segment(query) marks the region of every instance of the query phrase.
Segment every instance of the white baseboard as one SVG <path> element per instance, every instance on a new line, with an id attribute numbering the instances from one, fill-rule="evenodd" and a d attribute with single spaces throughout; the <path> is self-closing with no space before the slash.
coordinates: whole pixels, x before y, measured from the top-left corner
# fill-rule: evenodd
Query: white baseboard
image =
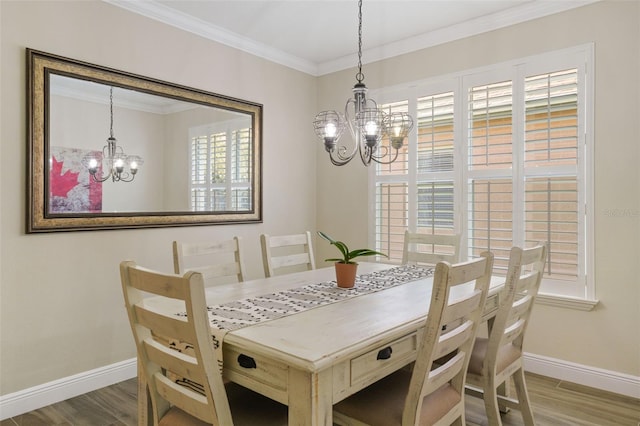
<path id="1" fill-rule="evenodd" d="M 524 358 L 525 370 L 529 372 L 607 391 L 640 399 L 640 377 L 583 365 L 557 359 L 529 353 L 525 353 Z"/>
<path id="2" fill-rule="evenodd" d="M 135 377 L 137 373 L 136 358 L 124 361 L 37 386 L 7 395 L 0 396 L 0 420 L 12 417 L 101 388 Z M 525 369 L 530 372 L 574 383 L 640 399 L 640 377 L 620 373 L 582 365 L 533 354 L 525 353 Z"/>
<path id="3" fill-rule="evenodd" d="M 127 360 L 50 382 L 10 394 L 0 396 L 0 421 L 9 418 L 40 408 L 129 379 L 137 376 L 137 365 L 136 358 Z"/>

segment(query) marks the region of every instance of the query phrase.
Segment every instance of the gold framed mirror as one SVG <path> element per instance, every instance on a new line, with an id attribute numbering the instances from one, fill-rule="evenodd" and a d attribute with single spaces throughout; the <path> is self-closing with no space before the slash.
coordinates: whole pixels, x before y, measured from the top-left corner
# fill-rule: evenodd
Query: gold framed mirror
<path id="1" fill-rule="evenodd" d="M 27 48 L 27 82 L 28 132 L 27 233 L 62 231 L 203 225 L 262 222 L 261 162 L 263 105 L 79 61 Z"/>

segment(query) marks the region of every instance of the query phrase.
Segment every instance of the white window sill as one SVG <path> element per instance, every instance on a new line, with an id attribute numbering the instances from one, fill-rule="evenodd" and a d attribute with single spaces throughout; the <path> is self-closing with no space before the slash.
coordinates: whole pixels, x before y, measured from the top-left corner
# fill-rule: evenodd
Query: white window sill
<path id="1" fill-rule="evenodd" d="M 599 302 L 598 300 L 590 300 L 566 296 L 552 295 L 539 293 L 536 299 L 536 303 L 543 305 L 559 307 L 584 311 L 590 311 L 594 309 Z"/>

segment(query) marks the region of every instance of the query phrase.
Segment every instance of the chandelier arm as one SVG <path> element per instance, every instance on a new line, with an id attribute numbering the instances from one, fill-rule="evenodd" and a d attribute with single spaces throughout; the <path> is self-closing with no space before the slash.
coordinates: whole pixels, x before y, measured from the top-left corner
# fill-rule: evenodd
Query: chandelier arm
<path id="1" fill-rule="evenodd" d="M 371 148 L 362 143 L 361 142 L 358 146 L 359 148 L 359 152 L 362 163 L 367 166 L 370 164 L 372 156 L 372 152 Z"/>
<path id="2" fill-rule="evenodd" d="M 101 177 L 103 178 L 98 178 L 97 179 L 96 174 L 90 174 L 91 178 L 96 182 L 98 183 L 102 183 L 106 181 L 113 176 L 111 172 L 105 176 Z"/>
<path id="3" fill-rule="evenodd" d="M 116 178 L 117 181 L 128 182 L 130 182 L 134 180 L 136 176 L 127 172 L 124 172 L 120 174 L 120 177 Z"/>
<path id="4" fill-rule="evenodd" d="M 330 151 L 330 156 L 337 159 L 337 161 L 345 161 L 347 162 L 354 158 L 356 152 L 355 151 L 348 155 L 345 155 L 346 151 L 347 151 L 346 147 L 342 146 L 340 146 L 335 150 L 331 152 Z"/>
<path id="5" fill-rule="evenodd" d="M 399 153 L 399 150 L 395 150 L 395 154 L 393 158 L 386 161 L 381 160 L 381 158 L 383 158 L 388 154 L 392 155 L 388 153 L 391 151 L 387 148 L 387 153 L 386 152 L 384 156 L 375 157 L 373 155 L 372 160 L 379 164 L 390 164 L 394 162 L 398 157 Z"/>
<path id="6" fill-rule="evenodd" d="M 350 98 L 345 104 L 344 115 L 346 123 L 354 140 L 357 140 L 357 136 L 356 127 L 354 127 L 355 119 L 355 115 L 352 117 L 349 113 L 349 105 L 353 105 L 354 114 L 357 114 L 358 109 L 356 101 L 354 98 Z M 354 152 L 355 154 L 355 149 Z"/>
<path id="7" fill-rule="evenodd" d="M 350 162 L 350 159 L 342 160 L 343 161 L 338 160 L 337 161 L 331 153 L 330 152 L 329 156 L 332 164 L 336 166 L 342 166 Z"/>

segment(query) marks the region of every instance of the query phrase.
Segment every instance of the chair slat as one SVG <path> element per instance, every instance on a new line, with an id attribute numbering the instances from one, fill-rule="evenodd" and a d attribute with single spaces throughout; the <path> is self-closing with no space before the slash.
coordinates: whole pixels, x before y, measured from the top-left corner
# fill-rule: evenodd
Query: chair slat
<path id="1" fill-rule="evenodd" d="M 163 345 L 154 339 L 145 339 L 144 346 L 147 352 L 148 359 L 165 369 L 170 371 L 181 377 L 189 377 L 190 380 L 200 384 L 205 382 L 206 378 L 203 373 L 202 369 L 198 368 L 197 359 L 192 355 L 182 352 L 176 350 Z"/>
<path id="2" fill-rule="evenodd" d="M 206 423 L 213 423 L 217 415 L 215 408 L 208 401 L 207 397 L 185 386 L 180 385 L 170 380 L 165 376 L 157 373 L 154 377 L 158 394 L 179 408 Z"/>
<path id="3" fill-rule="evenodd" d="M 506 329 L 502 337 L 501 342 L 501 347 L 511 343 L 523 333 L 526 321 L 522 319 L 520 319 Z"/>
<path id="4" fill-rule="evenodd" d="M 242 252 L 241 237 L 234 237 L 233 239 L 214 241 L 186 242 L 174 241 L 173 246 L 174 273 L 183 274 L 188 271 L 196 271 L 202 273 L 207 286 L 230 282 L 242 282 L 244 278 L 244 262 Z"/>
<path id="5" fill-rule="evenodd" d="M 206 281 L 213 278 L 237 276 L 241 272 L 239 266 L 237 262 L 232 262 L 230 263 L 221 263 L 221 264 L 190 268 L 186 269 L 189 271 L 193 271 L 200 272 L 205 280 Z"/>
<path id="6" fill-rule="evenodd" d="M 181 336 L 181 338 L 188 342 L 192 342 L 196 339 L 192 328 L 186 320 L 182 317 L 177 316 L 174 318 L 159 314 L 136 305 L 134 308 L 137 318 L 137 322 L 141 325 L 145 327 L 153 330 L 153 332 L 161 336 L 173 338 L 173 336 Z"/>
<path id="7" fill-rule="evenodd" d="M 465 365 L 465 353 L 459 352 L 444 364 L 430 371 L 427 381 L 426 379 L 424 388 L 422 392 L 422 397 L 428 395 L 436 390 L 446 383 L 453 379 L 457 375 L 458 375 Z"/>
<path id="8" fill-rule="evenodd" d="M 450 331 L 442 335 L 441 336 L 434 352 L 433 358 L 438 359 L 453 352 L 465 342 L 472 337 L 474 330 L 472 321 L 465 321 L 464 323 Z"/>
<path id="9" fill-rule="evenodd" d="M 262 234 L 260 238 L 261 242 L 264 272 L 266 277 L 270 277 L 280 273 L 296 271 L 297 269 L 301 269 L 311 270 L 315 269 L 315 263 L 311 238 L 311 233 L 307 231 L 301 234 L 297 234 L 273 236 L 266 234 Z"/>
<path id="10" fill-rule="evenodd" d="M 308 254 L 304 253 L 294 254 L 283 256 L 272 257 L 271 261 L 274 268 L 276 269 L 284 267 L 297 265 L 300 264 L 309 263 L 309 258 Z"/>
<path id="11" fill-rule="evenodd" d="M 448 308 L 443 314 L 443 324 L 449 324 L 458 319 L 463 318 L 479 306 L 482 299 L 482 291 L 478 290 L 473 290 L 474 294 L 468 297 L 451 303 Z"/>
<path id="12" fill-rule="evenodd" d="M 416 233 L 405 231 L 402 264 L 417 264 L 434 265 L 442 260 L 451 263 L 457 263 L 459 255 L 459 245 L 460 239 L 459 235 L 450 235 L 430 234 Z"/>

